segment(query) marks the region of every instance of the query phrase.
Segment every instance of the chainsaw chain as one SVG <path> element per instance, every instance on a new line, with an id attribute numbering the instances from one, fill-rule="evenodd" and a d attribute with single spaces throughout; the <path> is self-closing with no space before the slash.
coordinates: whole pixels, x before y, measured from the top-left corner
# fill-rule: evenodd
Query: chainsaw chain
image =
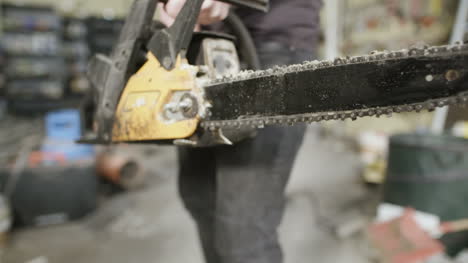
<path id="1" fill-rule="evenodd" d="M 452 105 L 465 105 L 468 101 L 468 92 L 462 92 L 455 96 L 429 100 L 420 103 L 416 103 L 401 105 L 396 105 L 344 111 L 322 112 L 280 116 L 246 116 L 235 120 L 209 121 L 201 121 L 201 127 L 206 129 L 215 130 L 219 128 L 238 128 L 243 127 L 262 128 L 267 125 L 293 125 L 297 123 L 309 123 L 333 120 L 355 120 L 362 117 L 379 117 L 385 115 L 390 116 L 394 113 L 411 112 L 419 112 L 425 110 L 432 111 L 436 108 Z M 225 76 L 211 81 L 207 86 L 216 85 L 222 83 L 234 82 L 276 75 L 278 76 L 290 73 L 315 70 L 339 66 L 372 62 L 384 62 L 388 60 L 395 60 L 413 57 L 432 56 L 446 54 L 454 54 L 468 51 L 468 45 L 460 43 L 452 45 L 428 47 L 430 46 L 415 46 L 409 49 L 404 49 L 397 51 L 390 52 L 386 51 L 373 51 L 370 55 L 337 58 L 333 60 L 317 61 L 307 61 L 301 64 L 285 66 L 278 66 L 271 69 L 256 71 L 243 71 L 233 76 Z"/>

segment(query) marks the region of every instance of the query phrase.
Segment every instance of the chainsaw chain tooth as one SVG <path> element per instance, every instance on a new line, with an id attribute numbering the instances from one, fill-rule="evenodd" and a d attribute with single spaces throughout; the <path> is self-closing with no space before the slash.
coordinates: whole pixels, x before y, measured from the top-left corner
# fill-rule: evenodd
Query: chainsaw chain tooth
<path id="1" fill-rule="evenodd" d="M 418 113 L 423 109 L 423 105 L 417 104 L 419 105 L 417 105 L 414 107 L 417 113 L 418 111 Z"/>
<path id="2" fill-rule="evenodd" d="M 436 110 L 434 109 L 438 106 L 436 104 L 432 102 L 428 102 L 426 105 L 426 109 L 430 111 Z"/>
<path id="3" fill-rule="evenodd" d="M 383 110 L 378 108 L 376 111 L 376 116 L 379 117 L 382 115 L 383 115 Z"/>

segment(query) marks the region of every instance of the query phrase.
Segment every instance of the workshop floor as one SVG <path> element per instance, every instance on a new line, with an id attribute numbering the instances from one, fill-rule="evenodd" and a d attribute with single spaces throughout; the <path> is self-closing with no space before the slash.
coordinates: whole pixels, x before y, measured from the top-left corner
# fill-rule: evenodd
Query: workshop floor
<path id="1" fill-rule="evenodd" d="M 122 194 L 106 203 L 93 215 L 82 221 L 60 226 L 17 231 L 11 237 L 10 244 L 6 254 L 6 263 L 102 263 L 153 262 L 176 263 L 185 262 L 196 263 L 203 262 L 193 222 L 182 206 L 176 191 L 176 170 L 174 147 L 162 147 L 148 163 L 154 170 L 154 177 L 148 186 L 136 192 Z M 358 225 L 372 213 L 372 207 L 375 203 L 376 193 L 365 188 L 359 180 L 359 164 L 356 156 L 352 151 L 352 147 L 342 140 L 319 135 L 316 128 L 312 127 L 309 131 L 298 159 L 287 191 L 288 203 L 283 222 L 279 231 L 285 254 L 285 263 L 322 262 L 344 263 L 355 262 L 368 262 L 364 256 L 366 249 L 359 237 L 347 235 L 348 230 Z"/>

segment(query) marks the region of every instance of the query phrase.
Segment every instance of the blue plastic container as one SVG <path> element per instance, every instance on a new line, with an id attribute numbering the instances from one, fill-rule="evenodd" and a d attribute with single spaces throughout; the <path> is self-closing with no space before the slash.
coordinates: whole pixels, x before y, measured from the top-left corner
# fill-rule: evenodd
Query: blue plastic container
<path id="1" fill-rule="evenodd" d="M 81 131 L 81 120 L 79 111 L 74 109 L 69 109 L 67 110 L 63 110 L 51 112 L 47 114 L 45 119 L 46 125 L 46 139 L 41 148 L 43 152 L 60 155 L 64 156 L 66 161 L 77 161 L 94 158 L 94 148 L 89 145 L 77 144 L 75 141 L 80 137 Z"/>
<path id="2" fill-rule="evenodd" d="M 45 119 L 46 125 L 46 135 L 47 139 L 56 140 L 65 140 L 72 141 L 76 140 L 80 137 L 81 131 L 81 125 L 80 114 L 78 110 L 70 109 L 68 110 L 63 110 L 51 112 L 47 114 Z"/>

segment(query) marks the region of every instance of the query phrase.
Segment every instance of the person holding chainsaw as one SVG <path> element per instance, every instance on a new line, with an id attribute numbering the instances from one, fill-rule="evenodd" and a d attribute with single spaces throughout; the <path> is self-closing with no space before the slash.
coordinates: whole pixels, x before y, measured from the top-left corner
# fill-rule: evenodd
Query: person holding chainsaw
<path id="1" fill-rule="evenodd" d="M 220 146 L 209 148 L 179 148 L 179 190 L 184 204 L 196 221 L 205 257 L 208 263 L 282 263 L 283 255 L 278 241 L 277 228 L 281 221 L 285 205 L 284 191 L 292 169 L 296 155 L 301 145 L 306 126 L 282 127 L 273 126 L 258 131 L 257 136 L 252 139 L 247 139 L 233 146 Z M 314 58 L 319 32 L 319 12 L 322 4 L 322 0 L 270 0 L 270 11 L 266 13 L 245 8 L 232 9 L 243 21 L 253 37 L 263 69 L 274 66 L 299 63 Z M 198 21 L 198 28 L 221 21 L 227 17 L 230 10 L 229 4 L 212 0 L 205 0 Z M 165 25 L 170 26 L 186 0 L 170 0 L 165 4 L 159 3 L 159 18 Z"/>

